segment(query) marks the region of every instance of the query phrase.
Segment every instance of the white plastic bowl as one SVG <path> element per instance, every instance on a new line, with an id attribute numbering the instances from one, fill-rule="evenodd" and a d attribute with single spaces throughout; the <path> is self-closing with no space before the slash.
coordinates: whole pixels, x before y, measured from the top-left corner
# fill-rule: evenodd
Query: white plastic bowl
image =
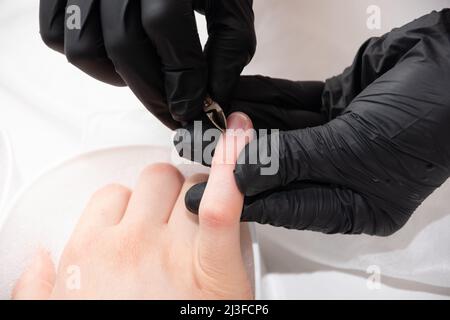
<path id="1" fill-rule="evenodd" d="M 142 169 L 147 165 L 158 162 L 164 162 L 171 163 L 172 154 L 169 148 L 149 146 L 129 146 L 107 149 L 86 153 L 70 159 L 47 170 L 21 191 L 12 202 L 0 223 L 0 300 L 9 298 L 13 285 L 23 271 L 32 256 L 38 247 L 45 247 L 51 252 L 53 259 L 57 263 L 64 247 L 79 217 L 91 194 L 96 190 L 109 183 L 119 183 L 132 187 Z M 256 298 L 260 297 L 260 280 L 261 268 L 259 252 L 259 248 L 255 238 L 254 228 L 251 224 L 249 228 L 243 228 L 242 237 L 242 244 L 244 256 L 249 272 L 254 278 L 255 292 Z M 207 172 L 206 168 L 196 165 L 179 165 L 180 171 L 187 176 L 198 172 Z"/>
<path id="2" fill-rule="evenodd" d="M 6 133 L 0 131 L 0 223 L 4 216 L 7 203 L 8 199 L 10 199 L 15 188 L 19 183 L 19 175 L 16 169 L 12 148 Z"/>

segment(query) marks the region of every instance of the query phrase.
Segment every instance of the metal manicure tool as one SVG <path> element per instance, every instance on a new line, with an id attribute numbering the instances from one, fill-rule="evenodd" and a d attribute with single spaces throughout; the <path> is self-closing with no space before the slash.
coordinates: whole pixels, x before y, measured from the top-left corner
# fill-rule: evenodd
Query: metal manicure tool
<path id="1" fill-rule="evenodd" d="M 219 104 L 211 99 L 212 98 L 208 97 L 205 99 L 204 106 L 204 111 L 209 119 L 213 123 L 216 128 L 223 132 L 227 129 L 227 121 L 226 116 L 223 110 Z"/>

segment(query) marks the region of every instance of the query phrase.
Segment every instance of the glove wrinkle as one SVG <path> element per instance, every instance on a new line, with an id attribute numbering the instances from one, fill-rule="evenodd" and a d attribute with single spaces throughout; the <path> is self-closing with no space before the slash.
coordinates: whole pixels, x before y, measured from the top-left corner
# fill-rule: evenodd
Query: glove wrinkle
<path id="1" fill-rule="evenodd" d="M 352 66 L 339 75 L 326 81 L 322 100 L 325 113 L 331 120 L 326 125 L 280 133 L 280 170 L 276 177 L 265 177 L 258 173 L 263 164 L 237 166 L 235 173 L 240 188 L 248 197 L 259 193 L 261 197 L 253 202 L 247 200 L 243 215 L 243 220 L 260 222 L 294 229 L 319 231 L 326 233 L 366 234 L 381 236 L 389 236 L 401 229 L 422 202 L 449 178 L 450 166 L 450 92 L 447 87 L 450 82 L 450 38 L 448 23 L 450 19 L 450 8 L 422 17 L 381 37 L 371 39 L 362 46 Z M 296 183 L 305 180 L 314 181 L 329 185 L 299 189 Z M 289 191 L 279 190 L 281 185 L 293 188 Z"/>

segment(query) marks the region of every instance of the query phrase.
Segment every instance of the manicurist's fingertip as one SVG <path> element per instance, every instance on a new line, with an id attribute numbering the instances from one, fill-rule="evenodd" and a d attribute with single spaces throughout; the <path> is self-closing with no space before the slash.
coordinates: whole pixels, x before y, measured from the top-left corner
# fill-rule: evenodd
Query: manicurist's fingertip
<path id="1" fill-rule="evenodd" d="M 194 214 L 198 214 L 200 205 L 206 186 L 206 183 L 207 182 L 195 185 L 189 189 L 185 196 L 185 203 L 186 207 L 190 212 Z"/>

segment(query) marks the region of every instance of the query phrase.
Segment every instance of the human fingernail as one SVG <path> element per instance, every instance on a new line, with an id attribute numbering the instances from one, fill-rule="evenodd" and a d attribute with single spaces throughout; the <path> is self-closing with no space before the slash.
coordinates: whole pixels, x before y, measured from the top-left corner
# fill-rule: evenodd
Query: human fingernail
<path id="1" fill-rule="evenodd" d="M 228 129 L 235 129 L 233 130 L 239 129 L 246 130 L 251 128 L 252 126 L 252 122 L 250 118 L 245 114 L 241 112 L 236 112 L 231 114 L 228 118 L 227 123 L 228 121 Z"/>

